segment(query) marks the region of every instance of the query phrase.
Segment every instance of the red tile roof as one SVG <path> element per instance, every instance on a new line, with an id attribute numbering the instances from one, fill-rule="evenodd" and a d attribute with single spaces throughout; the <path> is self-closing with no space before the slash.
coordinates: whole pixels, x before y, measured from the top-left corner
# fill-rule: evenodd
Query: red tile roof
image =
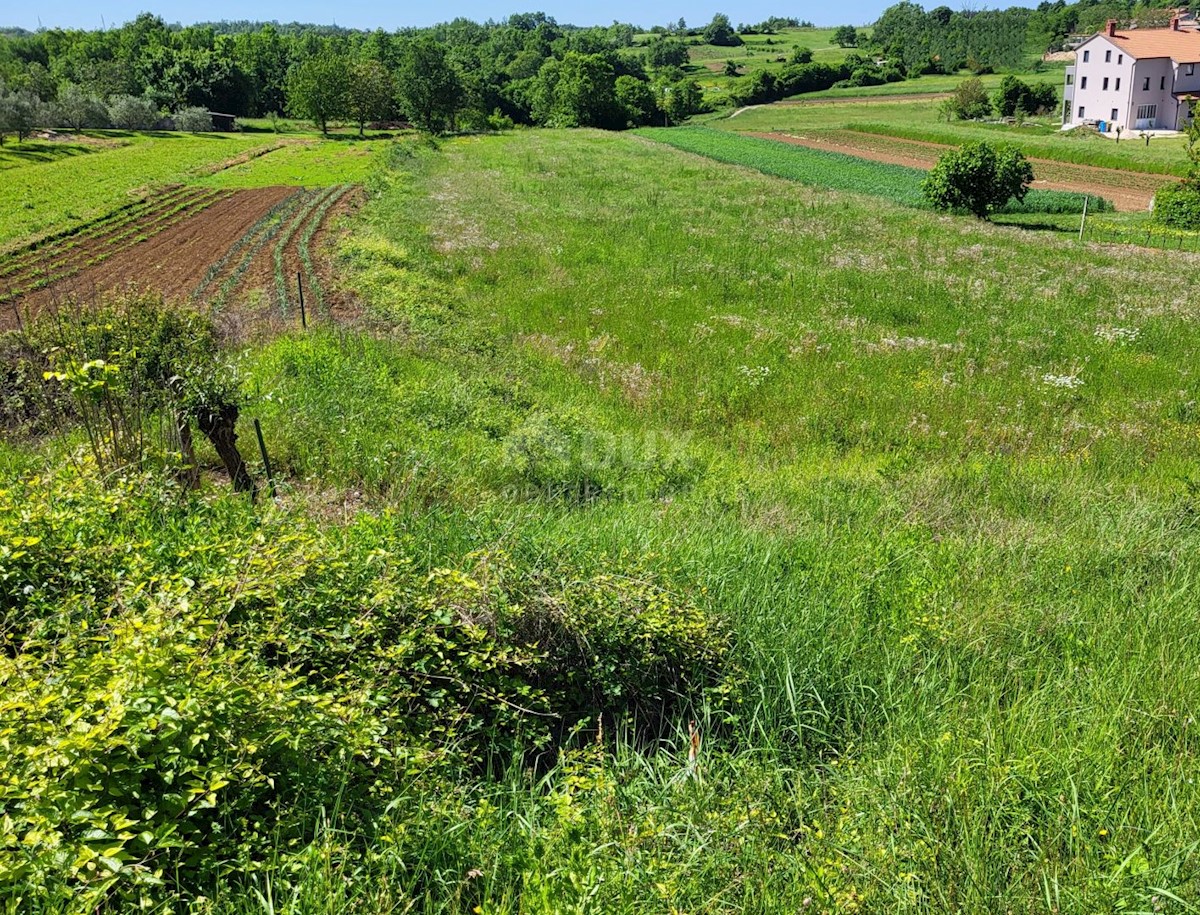
<path id="1" fill-rule="evenodd" d="M 1111 36 L 1104 32 L 1099 33 L 1099 37 L 1104 37 L 1135 59 L 1142 58 L 1171 58 L 1177 62 L 1200 62 L 1200 29 L 1182 29 L 1161 28 L 1159 29 L 1139 29 L 1117 32 Z"/>

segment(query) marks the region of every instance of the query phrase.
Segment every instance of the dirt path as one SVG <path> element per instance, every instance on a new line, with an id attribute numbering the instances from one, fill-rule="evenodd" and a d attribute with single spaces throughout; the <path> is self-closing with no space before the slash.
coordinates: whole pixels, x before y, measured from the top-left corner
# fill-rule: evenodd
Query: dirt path
<path id="1" fill-rule="evenodd" d="M 1102 196 L 1111 201 L 1118 211 L 1143 212 L 1148 209 L 1157 188 L 1173 178 L 1034 158 L 1030 160 L 1034 165 L 1035 175 L 1034 187 Z M 814 149 L 838 152 L 874 161 L 923 169 L 931 168 L 941 154 L 952 147 L 946 145 L 859 133 L 847 130 L 834 130 L 808 136 L 779 133 L 747 133 L 752 136 Z"/>
<path id="2" fill-rule="evenodd" d="M 290 187 L 273 187 L 234 192 L 198 213 L 143 241 L 134 243 L 76 275 L 24 297 L 19 303 L 21 308 L 34 311 L 70 296 L 86 299 L 98 293 L 129 285 L 155 290 L 170 298 L 186 296 L 202 277 L 207 269 L 265 213 L 275 204 L 293 192 Z"/>

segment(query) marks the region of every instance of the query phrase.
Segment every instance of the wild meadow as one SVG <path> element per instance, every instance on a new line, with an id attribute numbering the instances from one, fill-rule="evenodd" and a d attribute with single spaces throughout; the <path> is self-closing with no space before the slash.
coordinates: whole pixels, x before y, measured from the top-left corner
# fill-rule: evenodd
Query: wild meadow
<path id="1" fill-rule="evenodd" d="M 1198 504 L 1195 255 L 1097 245 L 812 187 L 626 134 L 542 130 L 393 145 L 375 161 L 366 206 L 342 225 L 334 272 L 360 299 L 363 314 L 213 357 L 242 392 L 241 443 L 250 458 L 259 418 L 281 489 L 254 504 L 217 479 L 183 492 L 169 454 L 132 472 L 101 474 L 77 425 L 50 423 L 8 397 L 5 409 L 24 424 L 0 445 L 0 760 L 0 911 L 634 913 L 797 912 L 1193 912 L 1200 903 Z M 121 353 L 120 321 L 83 331 Z M 76 365 L 104 404 L 105 376 Z"/>

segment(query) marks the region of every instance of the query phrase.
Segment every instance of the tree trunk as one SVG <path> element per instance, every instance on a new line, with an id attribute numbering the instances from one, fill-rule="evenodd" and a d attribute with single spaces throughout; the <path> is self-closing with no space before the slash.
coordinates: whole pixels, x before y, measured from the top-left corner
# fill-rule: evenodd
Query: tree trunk
<path id="1" fill-rule="evenodd" d="M 180 411 L 175 413 L 175 420 L 183 465 L 180 476 L 181 482 L 189 489 L 194 489 L 198 486 L 200 476 L 198 464 L 195 455 L 190 420 L 184 412 Z"/>
<path id="2" fill-rule="evenodd" d="M 237 437 L 235 429 L 239 411 L 236 406 L 222 406 L 218 411 L 206 410 L 199 413 L 196 418 L 200 430 L 212 443 L 230 475 L 235 491 L 250 493 L 253 500 L 257 494 L 257 488 L 236 445 Z"/>

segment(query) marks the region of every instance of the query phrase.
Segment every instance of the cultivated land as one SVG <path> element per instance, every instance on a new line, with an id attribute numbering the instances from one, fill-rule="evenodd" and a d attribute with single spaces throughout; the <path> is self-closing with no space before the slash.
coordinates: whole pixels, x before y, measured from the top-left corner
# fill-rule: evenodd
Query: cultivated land
<path id="1" fill-rule="evenodd" d="M 45 155 L 13 160 L 0 177 L 29 194 L 53 194 L 32 218 L 16 197 L 6 198 L 11 232 L 31 218 L 41 231 L 9 243 L 9 255 L 0 272 L 0 329 L 12 328 L 25 318 L 68 299 L 89 299 L 132 284 L 172 298 L 203 299 L 215 309 L 251 302 L 260 320 L 287 316 L 298 274 L 307 276 L 317 306 L 324 308 L 323 264 L 314 263 L 312 254 L 328 219 L 354 205 L 378 148 L 368 143 L 306 139 L 249 139 L 229 136 L 159 137 L 141 135 L 130 139 L 89 138 L 88 152 L 59 153 L 54 142 L 32 145 Z M 96 206 L 121 205 L 85 221 L 79 214 L 93 212 L 80 201 Z"/>
<path id="2" fill-rule="evenodd" d="M 166 861 L 176 840 L 227 850 L 221 866 L 182 865 L 146 898 L 203 893 L 199 911 L 382 912 L 1191 912 L 1200 902 L 1200 788 L 1196 783 L 1200 689 L 1197 321 L 1196 255 L 1105 247 L 807 186 L 628 135 L 577 129 L 392 144 L 373 159 L 368 199 L 336 241 L 336 275 L 357 319 L 295 329 L 240 350 L 244 441 L 260 417 L 284 488 L 281 502 L 255 509 L 215 481 L 193 499 L 148 475 L 119 486 L 84 467 L 50 471 L 64 441 L 12 438 L 0 447 L 0 581 L 38 584 L 2 593 L 13 615 L 70 608 L 54 653 L 0 652 L 0 708 L 18 723 L 0 731 L 22 776 L 72 786 L 120 825 L 82 839 L 4 784 L 12 808 L 46 817 L 40 832 L 0 829 L 0 867 L 52 860 L 51 834 L 112 879 L 72 877 L 92 889 L 132 880 L 146 847 Z M 605 701 L 561 746 L 522 756 L 512 748 L 545 724 L 536 690 L 493 697 L 453 677 L 492 683 L 507 619 L 573 636 L 542 643 Z M 166 826 L 133 800 L 114 810 L 88 765 L 90 746 L 139 765 L 123 748 L 149 730 L 154 753 L 178 744 L 199 759 L 182 813 Z M 683 624 L 681 643 L 711 645 L 717 675 L 678 704 L 639 707 L 661 730 L 613 718 Z M 323 190 L 281 196 L 314 214 L 360 174 L 358 157 L 337 157 Z M 39 731 L 71 734 L 48 759 L 20 740 Z M 37 911 L 91 910 L 97 899 L 78 892 Z M 228 186 L 195 219 L 237 201 Z"/>

